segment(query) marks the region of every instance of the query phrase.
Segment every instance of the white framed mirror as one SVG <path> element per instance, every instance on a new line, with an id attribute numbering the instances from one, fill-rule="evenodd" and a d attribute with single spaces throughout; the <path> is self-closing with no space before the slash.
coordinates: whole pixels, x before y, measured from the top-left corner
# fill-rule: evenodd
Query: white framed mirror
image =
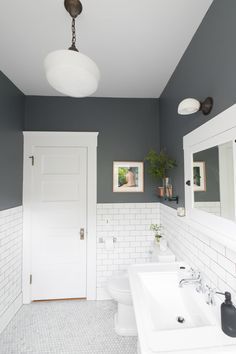
<path id="1" fill-rule="evenodd" d="M 234 105 L 218 115 L 206 123 L 185 136 L 183 140 L 184 146 L 185 192 L 185 200 L 186 214 L 191 222 L 196 222 L 209 229 L 209 236 L 215 237 L 217 231 L 218 241 L 236 250 L 236 105 Z"/>

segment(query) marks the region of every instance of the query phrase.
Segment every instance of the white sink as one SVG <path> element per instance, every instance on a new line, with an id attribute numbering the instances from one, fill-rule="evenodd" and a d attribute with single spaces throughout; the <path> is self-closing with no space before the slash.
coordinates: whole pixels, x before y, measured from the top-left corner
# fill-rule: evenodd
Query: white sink
<path id="1" fill-rule="evenodd" d="M 212 316 L 210 314 L 207 307 L 210 307 L 204 303 L 202 295 L 198 293 L 193 294 L 197 296 L 192 296 L 193 288 L 188 286 L 181 288 L 178 286 L 179 282 L 179 277 L 177 272 L 153 272 L 149 273 L 140 273 L 138 274 L 143 287 L 143 291 L 145 295 L 145 301 L 147 305 L 147 309 L 146 316 L 151 329 L 155 331 L 160 330 L 167 330 L 190 328 L 216 324 L 216 319 Z M 176 319 L 184 318 L 182 323 Z"/>
<path id="2" fill-rule="evenodd" d="M 186 271 L 179 268 L 184 264 L 176 262 L 168 264 L 137 265 L 131 266 L 129 272 L 131 288 L 135 311 L 139 337 L 142 353 L 149 353 L 208 348 L 231 345 L 236 345 L 236 338 L 232 338 L 225 335 L 221 330 L 219 316 L 219 306 L 216 307 L 207 305 L 203 294 L 196 292 L 194 285 L 186 285 L 180 289 L 179 285 L 179 281 L 186 276 Z"/>

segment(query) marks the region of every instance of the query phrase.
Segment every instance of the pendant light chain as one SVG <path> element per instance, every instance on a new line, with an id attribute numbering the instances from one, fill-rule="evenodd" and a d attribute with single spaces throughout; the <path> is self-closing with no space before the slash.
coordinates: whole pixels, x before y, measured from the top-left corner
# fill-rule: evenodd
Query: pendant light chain
<path id="1" fill-rule="evenodd" d="M 70 48 L 68 49 L 72 50 L 77 51 L 79 50 L 76 48 L 76 31 L 75 22 L 75 18 L 72 18 L 72 44 Z"/>
<path id="2" fill-rule="evenodd" d="M 75 22 L 75 18 L 73 18 L 72 21 L 72 46 L 75 46 L 76 42 L 76 33 Z"/>

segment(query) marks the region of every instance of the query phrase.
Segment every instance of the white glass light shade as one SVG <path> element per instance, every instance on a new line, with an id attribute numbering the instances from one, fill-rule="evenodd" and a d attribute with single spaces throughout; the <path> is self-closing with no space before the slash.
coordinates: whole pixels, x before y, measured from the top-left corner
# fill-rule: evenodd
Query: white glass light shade
<path id="1" fill-rule="evenodd" d="M 71 50 L 58 50 L 48 54 L 44 62 L 46 72 L 46 76 L 48 81 L 52 87 L 61 93 L 73 97 L 84 97 L 92 95 L 96 91 L 98 87 L 98 83 L 100 78 L 100 73 L 98 68 L 95 62 L 85 55 L 79 52 Z"/>
<path id="2" fill-rule="evenodd" d="M 187 115 L 195 113 L 200 110 L 201 105 L 199 101 L 193 98 L 187 98 L 180 102 L 179 106 L 178 107 L 178 114 L 183 115 Z"/>

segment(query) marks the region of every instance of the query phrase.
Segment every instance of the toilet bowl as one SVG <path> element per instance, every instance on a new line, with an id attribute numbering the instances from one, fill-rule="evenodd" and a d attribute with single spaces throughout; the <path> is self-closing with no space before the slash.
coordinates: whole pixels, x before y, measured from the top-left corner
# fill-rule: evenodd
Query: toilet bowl
<path id="1" fill-rule="evenodd" d="M 110 295 L 116 302 L 117 300 L 118 308 L 114 318 L 115 326 L 115 330 L 118 335 L 127 336 L 137 336 L 137 330 L 135 316 L 132 302 L 132 298 L 130 288 L 128 275 L 127 271 L 114 276 L 110 278 L 107 284 L 107 288 Z M 152 251 L 151 262 L 175 262 L 175 255 L 168 248 L 164 251 L 160 251 L 159 246 L 154 244 Z"/>
<path id="2" fill-rule="evenodd" d="M 118 307 L 114 320 L 115 324 L 115 330 L 118 335 L 127 336 L 137 336 L 137 331 L 135 317 L 133 308 L 129 282 L 128 273 L 122 273 L 111 278 L 108 282 L 108 290 L 112 298 L 117 301 Z"/>

